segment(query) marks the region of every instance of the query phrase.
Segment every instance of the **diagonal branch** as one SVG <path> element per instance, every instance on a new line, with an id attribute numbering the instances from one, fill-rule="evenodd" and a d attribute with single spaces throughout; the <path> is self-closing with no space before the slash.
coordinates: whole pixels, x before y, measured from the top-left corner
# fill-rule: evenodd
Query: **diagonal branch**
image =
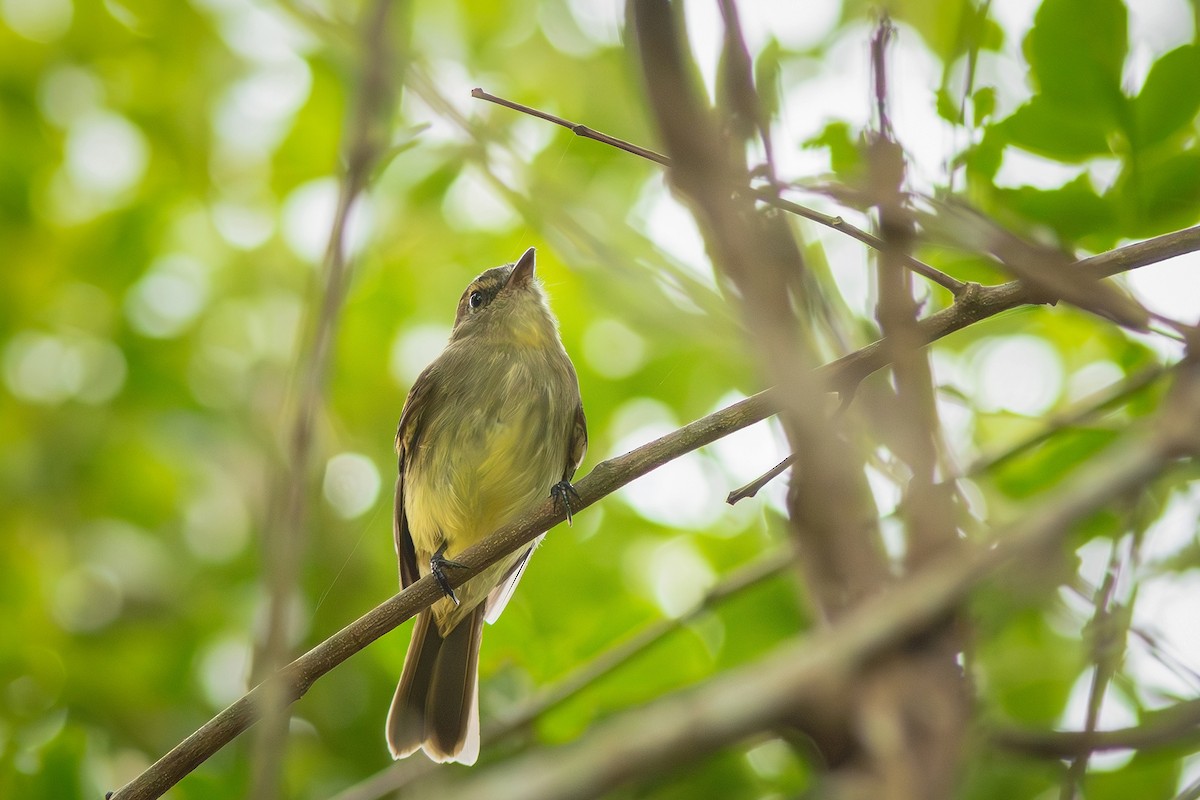
<path id="1" fill-rule="evenodd" d="M 775 414 L 770 391 L 765 391 L 709 415 L 642 447 L 600 464 L 575 485 L 585 506 L 591 505 L 631 481 L 682 455 Z M 279 675 L 288 701 L 299 699 L 322 676 L 439 598 L 440 590 L 432 579 L 423 579 L 339 631 L 284 668 Z M 257 686 L 188 737 L 114 795 L 114 800 L 144 800 L 159 796 L 258 720 L 257 706 L 263 691 Z M 972 284 L 952 305 L 924 319 L 919 326 L 927 344 L 973 324 L 1033 301 L 1017 281 L 989 287 Z M 516 522 L 488 537 L 462 557 L 472 568 L 453 572 L 455 586 L 564 519 L 547 500 Z M 865 377 L 887 365 L 886 353 L 878 341 L 822 367 L 819 371 L 827 385 L 849 391 Z M 1130 269 L 1172 256 L 1171 250 L 1150 246 L 1145 242 L 1088 259 L 1094 268 Z"/>
<path id="2" fill-rule="evenodd" d="M 1036 447 L 1064 430 L 1079 426 L 1093 419 L 1156 382 L 1168 371 L 1163 365 L 1154 365 L 1085 398 L 1075 405 L 1061 412 L 1050 415 L 1038 431 L 1000 451 L 980 456 L 964 470 L 963 475 L 969 477 L 980 475 Z"/>
<path id="3" fill-rule="evenodd" d="M 733 571 L 707 592 L 703 598 L 686 613 L 678 617 L 660 619 L 575 669 L 563 678 L 541 689 L 510 714 L 499 719 L 483 731 L 481 739 L 485 748 L 529 727 L 531 723 L 629 662 L 693 620 L 723 601 L 780 574 L 794 565 L 794 554 L 786 549 Z M 410 760 L 391 765 L 373 776 L 339 793 L 331 800 L 373 800 L 395 792 L 426 776 L 436 766 L 428 760 Z"/>
<path id="4" fill-rule="evenodd" d="M 1200 250 L 1200 226 L 1194 226 L 1157 237 L 1084 259 L 1076 264 L 1082 277 L 1096 279 L 1105 278 L 1148 265 Z"/>
<path id="5" fill-rule="evenodd" d="M 576 514 L 626 484 L 677 457 L 759 421 L 771 413 L 767 391 L 719 411 L 626 454 L 601 463 L 575 485 L 579 497 L 573 505 Z M 274 678 L 288 703 L 300 699 L 319 678 L 441 597 L 443 592 L 430 574 L 350 624 L 281 670 Z M 205 724 L 114 795 L 112 800 L 143 800 L 159 796 L 259 719 L 265 684 L 260 684 Z M 505 555 L 518 549 L 566 518 L 549 498 L 455 558 L 465 566 L 452 572 L 449 583 L 457 587 Z"/>
<path id="6" fill-rule="evenodd" d="M 576 743 L 547 751 L 536 751 L 508 762 L 476 778 L 452 785 L 438 780 L 417 796 L 444 799 L 485 797 L 500 800 L 534 797 L 544 800 L 598 797 L 624 782 L 656 774 L 666 765 L 678 766 L 745 739 L 753 733 L 781 726 L 797 726 L 817 734 L 847 701 L 847 683 L 876 656 L 941 622 L 981 582 L 1001 569 L 1052 552 L 1072 533 L 1075 524 L 1117 497 L 1137 491 L 1155 479 L 1183 451 L 1195 453 L 1200 437 L 1184 425 L 1200 427 L 1200 368 L 1193 364 L 1175 387 L 1175 396 L 1152 426 L 1127 439 L 1121 446 L 1074 475 L 1064 486 L 1018 522 L 996 532 L 989 542 L 956 546 L 929 559 L 917 572 L 867 599 L 840 618 L 838 625 L 783 647 L 755 664 L 729 671 L 692 690 L 673 694 L 647 707 L 630 711 L 604 722 Z"/>

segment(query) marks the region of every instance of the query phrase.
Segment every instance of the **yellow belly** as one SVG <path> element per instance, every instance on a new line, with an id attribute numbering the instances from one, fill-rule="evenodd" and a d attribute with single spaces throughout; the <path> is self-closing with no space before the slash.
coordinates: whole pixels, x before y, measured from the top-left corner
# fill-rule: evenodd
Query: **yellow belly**
<path id="1" fill-rule="evenodd" d="M 445 558 L 454 559 L 456 555 L 514 519 L 548 496 L 550 487 L 562 477 L 565 459 L 565 424 L 546 425 L 549 419 L 565 420 L 566 410 L 546 407 L 551 400 L 541 387 L 536 387 L 518 364 L 508 370 L 513 379 L 504 381 L 497 387 L 502 403 L 494 398 L 431 415 L 405 468 L 404 494 L 405 512 L 421 575 L 429 572 L 429 558 L 445 544 Z M 519 551 L 457 589 L 461 605 L 457 608 L 446 598 L 433 606 L 439 627 L 445 634 L 486 596 L 521 555 Z"/>

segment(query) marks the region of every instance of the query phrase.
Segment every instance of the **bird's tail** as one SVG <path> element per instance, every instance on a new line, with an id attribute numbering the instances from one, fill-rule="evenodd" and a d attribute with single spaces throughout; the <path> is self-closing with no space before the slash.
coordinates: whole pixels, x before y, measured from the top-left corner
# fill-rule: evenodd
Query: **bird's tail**
<path id="1" fill-rule="evenodd" d="M 417 617 L 401 677 L 386 723 L 386 736 L 393 758 L 403 758 L 422 748 L 432 761 L 474 764 L 479 753 L 478 660 L 484 614 L 482 602 L 445 637 L 441 635 L 429 610 L 422 611 Z"/>

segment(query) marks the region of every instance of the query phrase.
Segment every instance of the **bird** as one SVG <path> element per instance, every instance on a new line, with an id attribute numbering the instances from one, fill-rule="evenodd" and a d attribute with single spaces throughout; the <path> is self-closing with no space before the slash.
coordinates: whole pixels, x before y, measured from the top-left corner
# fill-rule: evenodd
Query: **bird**
<path id="1" fill-rule="evenodd" d="M 459 553 L 514 519 L 548 495 L 564 506 L 570 523 L 572 498 L 578 497 L 570 482 L 587 452 L 587 428 L 576 371 L 563 345 L 557 323 L 535 271 L 535 249 L 531 247 L 515 262 L 483 271 L 461 293 L 449 342 L 441 353 L 416 379 L 404 403 L 395 440 L 398 463 L 393 530 L 402 588 L 431 573 L 445 595 L 417 615 L 402 672 L 386 722 L 386 741 L 394 760 L 421 750 L 433 761 L 473 764 L 479 755 L 478 664 L 483 622 L 495 622 L 511 597 L 533 551 L 545 534 L 452 590 L 447 572 L 463 565 L 453 560 Z"/>

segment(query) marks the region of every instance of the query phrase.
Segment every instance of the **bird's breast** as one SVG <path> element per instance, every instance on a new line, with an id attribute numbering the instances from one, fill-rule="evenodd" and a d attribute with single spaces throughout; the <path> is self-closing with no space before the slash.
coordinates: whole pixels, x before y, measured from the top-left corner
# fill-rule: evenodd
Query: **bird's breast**
<path id="1" fill-rule="evenodd" d="M 478 358 L 454 371 L 463 379 L 447 387 L 430 415 L 405 471 L 405 507 L 416 550 L 431 553 L 446 540 L 450 556 L 511 521 L 548 493 L 550 486 L 560 478 L 564 467 L 568 424 L 577 401 L 577 390 L 565 385 L 555 369 L 519 356 L 503 358 L 494 355 Z"/>

